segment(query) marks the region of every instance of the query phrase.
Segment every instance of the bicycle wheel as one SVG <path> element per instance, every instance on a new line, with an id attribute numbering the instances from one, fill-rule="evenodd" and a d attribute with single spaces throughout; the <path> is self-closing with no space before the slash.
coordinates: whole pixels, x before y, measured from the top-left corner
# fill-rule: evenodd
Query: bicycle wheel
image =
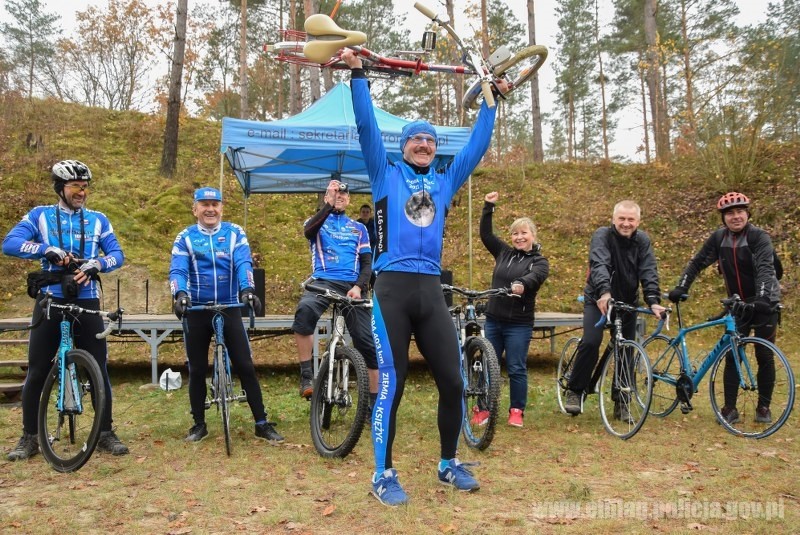
<path id="1" fill-rule="evenodd" d="M 500 367 L 492 345 L 485 338 L 473 337 L 468 340 L 464 352 L 462 365 L 466 367 L 462 372 L 465 376 L 464 392 L 465 408 L 462 429 L 462 433 L 468 446 L 481 450 L 488 448 L 493 438 L 498 416 L 501 381 Z M 485 423 L 481 422 L 473 422 L 473 415 L 480 411 L 488 411 L 488 419 Z"/>
<path id="2" fill-rule="evenodd" d="M 556 383 L 556 394 L 559 407 L 562 413 L 567 414 L 565 407 L 566 395 L 568 388 L 569 379 L 572 372 L 577 351 L 578 345 L 581 339 L 580 337 L 570 337 L 567 341 L 562 351 L 557 370 Z"/>
<path id="3" fill-rule="evenodd" d="M 359 439 L 368 416 L 369 394 L 369 380 L 366 366 L 360 353 L 351 347 L 344 346 L 335 348 L 332 378 L 329 385 L 330 359 L 328 353 L 322 358 L 318 372 L 314 380 L 313 393 L 311 399 L 310 427 L 313 444 L 321 456 L 328 458 L 333 457 L 345 457 L 352 451 Z M 330 396 L 327 394 L 330 386 Z"/>
<path id="4" fill-rule="evenodd" d="M 44 458 L 58 472 L 72 472 L 82 467 L 93 453 L 99 439 L 101 422 L 105 408 L 106 392 L 101 370 L 95 359 L 87 351 L 76 349 L 66 353 L 65 362 L 67 367 L 66 380 L 62 386 L 59 381 L 57 363 L 52 367 L 46 378 L 42 392 L 38 415 L 38 429 L 40 448 Z M 64 388 L 64 410 L 59 413 L 57 406 L 60 388 Z"/>
<path id="5" fill-rule="evenodd" d="M 787 420 L 792 410 L 795 396 L 795 385 L 793 373 L 786 357 L 775 345 L 766 340 L 754 337 L 741 338 L 739 346 L 739 361 L 744 384 L 738 386 L 735 405 L 739 415 L 738 422 L 729 423 L 721 414 L 721 409 L 725 406 L 724 383 L 725 367 L 735 366 L 730 348 L 714 364 L 711 370 L 709 388 L 712 407 L 719 422 L 732 434 L 752 438 L 764 438 L 776 432 Z M 759 365 L 755 353 L 771 355 L 771 360 L 774 364 L 774 383 L 770 392 L 770 374 Z M 762 414 L 757 414 L 757 410 L 761 406 L 769 407 L 768 419 Z M 757 416 L 761 421 L 756 421 Z"/>
<path id="6" fill-rule="evenodd" d="M 657 417 L 664 417 L 673 412 L 678 403 L 677 390 L 678 380 L 681 374 L 681 365 L 680 350 L 676 347 L 670 347 L 670 338 L 663 335 L 657 335 L 645 341 L 643 347 L 652 361 L 653 375 L 652 400 L 649 413 Z"/>
<path id="7" fill-rule="evenodd" d="M 539 45 L 532 45 L 522 49 L 507 61 L 495 67 L 492 73 L 497 77 L 501 77 L 508 83 L 508 91 L 503 95 L 507 96 L 515 90 L 530 80 L 537 72 L 547 57 L 548 51 L 546 47 Z M 480 80 L 476 80 L 465 93 L 462 101 L 463 107 L 476 109 L 479 107 L 482 94 Z"/>
<path id="8" fill-rule="evenodd" d="M 608 358 L 601 375 L 599 387 L 599 400 L 602 420 L 607 431 L 611 434 L 625 440 L 636 434 L 645 422 L 652 397 L 652 369 L 646 353 L 638 343 L 630 340 L 619 341 L 617 350 Z"/>
<path id="9" fill-rule="evenodd" d="M 215 348 L 214 375 L 214 391 L 219 401 L 218 407 L 221 414 L 227 456 L 232 455 L 232 448 L 230 428 L 230 404 L 232 392 L 232 388 L 225 364 L 224 346 L 218 345 Z"/>

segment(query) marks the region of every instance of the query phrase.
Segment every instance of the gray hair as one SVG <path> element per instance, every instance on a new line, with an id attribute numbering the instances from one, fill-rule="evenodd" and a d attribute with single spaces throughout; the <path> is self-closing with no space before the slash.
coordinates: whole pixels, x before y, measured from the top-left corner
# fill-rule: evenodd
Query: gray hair
<path id="1" fill-rule="evenodd" d="M 621 209 L 633 209 L 636 211 L 638 219 L 641 219 L 641 209 L 639 205 L 635 201 L 631 200 L 624 200 L 617 203 L 614 207 L 612 217 L 617 215 L 617 212 Z"/>

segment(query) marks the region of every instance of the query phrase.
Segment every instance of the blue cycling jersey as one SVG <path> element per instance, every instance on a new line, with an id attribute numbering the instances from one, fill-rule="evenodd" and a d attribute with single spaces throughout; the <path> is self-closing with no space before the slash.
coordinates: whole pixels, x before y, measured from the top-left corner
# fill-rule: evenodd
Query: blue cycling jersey
<path id="1" fill-rule="evenodd" d="M 427 173 L 421 174 L 405 162 L 390 163 L 375 117 L 366 79 L 353 76 L 351 82 L 354 110 L 360 141 L 369 176 L 375 208 L 374 218 L 377 234 L 373 265 L 374 272 L 395 271 L 439 275 L 446 210 L 455 194 L 479 163 L 490 144 L 496 111 L 483 104 L 467 143 L 444 169 L 428 169 Z"/>
<path id="2" fill-rule="evenodd" d="M 330 212 L 314 239 L 309 241 L 312 258 L 313 277 L 317 279 L 334 280 L 354 283 L 358 279 L 360 271 L 360 254 L 371 252 L 368 231 L 363 224 L 350 218 L 345 213 Z"/>
<path id="3" fill-rule="evenodd" d="M 10 230 L 3 242 L 2 249 L 4 254 L 21 258 L 41 261 L 42 270 L 52 272 L 63 272 L 65 268 L 50 263 L 45 257 L 45 252 L 48 247 L 58 247 L 76 258 L 97 259 L 101 267 L 100 272 L 109 272 L 121 267 L 124 261 L 124 255 L 115 235 L 111 223 L 103 213 L 87 209 L 72 210 L 57 204 L 35 207 L 24 216 L 19 223 Z M 87 286 L 81 285 L 78 299 L 99 299 L 98 281 L 92 280 Z M 42 287 L 42 292 L 51 292 L 54 297 L 64 298 L 60 283 Z"/>
<path id="4" fill-rule="evenodd" d="M 178 292 L 183 291 L 188 293 L 193 302 L 200 303 L 234 304 L 239 302 L 239 292 L 246 288 L 254 288 L 251 252 L 244 228 L 232 223 L 223 222 L 215 229 L 207 229 L 198 224 L 184 229 L 176 238 L 173 244 L 172 257 L 169 274 L 170 287 L 173 297 Z"/>

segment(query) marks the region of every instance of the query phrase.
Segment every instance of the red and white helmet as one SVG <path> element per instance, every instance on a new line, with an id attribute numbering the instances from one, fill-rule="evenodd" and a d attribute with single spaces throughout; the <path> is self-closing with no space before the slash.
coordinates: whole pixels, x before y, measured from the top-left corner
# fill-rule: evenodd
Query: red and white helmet
<path id="1" fill-rule="evenodd" d="M 744 194 L 736 192 L 729 192 L 722 196 L 717 203 L 717 208 L 721 213 L 731 208 L 738 207 L 748 208 L 750 204 L 750 199 Z"/>

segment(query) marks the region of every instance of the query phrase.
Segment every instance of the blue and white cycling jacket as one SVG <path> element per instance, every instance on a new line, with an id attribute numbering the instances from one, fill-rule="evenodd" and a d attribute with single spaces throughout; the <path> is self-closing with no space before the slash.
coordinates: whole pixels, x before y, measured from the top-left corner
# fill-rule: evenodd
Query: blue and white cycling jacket
<path id="1" fill-rule="evenodd" d="M 375 209 L 374 219 L 377 233 L 377 241 L 373 253 L 373 268 L 374 272 L 393 271 L 439 275 L 446 210 L 455 194 L 479 163 L 489 146 L 494 125 L 496 109 L 482 105 L 467 144 L 443 170 L 428 169 L 427 174 L 417 174 L 411 166 L 404 162 L 394 163 L 390 162 L 376 121 L 366 78 L 360 77 L 355 70 L 351 81 L 354 111 L 360 141 L 369 176 Z"/>
<path id="2" fill-rule="evenodd" d="M 170 287 L 173 297 L 180 291 L 187 292 L 193 302 L 197 304 L 212 302 L 218 304 L 234 304 L 239 302 L 239 292 L 246 288 L 254 288 L 251 252 L 245 232 L 241 226 L 223 221 L 217 228 L 209 230 L 198 224 L 189 227 L 179 233 L 173 244 L 169 275 Z"/>
<path id="3" fill-rule="evenodd" d="M 343 213 L 330 212 L 327 216 L 313 240 L 309 240 L 312 259 L 313 277 L 317 279 L 345 281 L 355 283 L 359 277 L 361 268 L 359 255 L 371 252 L 368 231 L 365 225 L 352 219 Z"/>
<path id="4" fill-rule="evenodd" d="M 45 257 L 45 250 L 49 247 L 58 247 L 76 258 L 97 259 L 101 267 L 100 273 L 110 272 L 121 267 L 124 261 L 124 255 L 115 235 L 111 223 L 103 213 L 87 209 L 72 210 L 57 204 L 35 207 L 25 215 L 17 225 L 13 227 L 3 241 L 2 250 L 4 254 L 21 258 L 41 261 L 42 271 L 57 272 L 64 272 L 64 267 L 51 264 Z M 99 299 L 99 287 L 97 279 L 85 286 L 81 285 L 78 299 Z M 42 287 L 42 292 L 52 292 L 54 297 L 63 297 L 60 283 Z M 80 248 L 82 233 L 84 245 L 82 252 Z M 61 231 L 59 237 L 59 222 Z"/>

